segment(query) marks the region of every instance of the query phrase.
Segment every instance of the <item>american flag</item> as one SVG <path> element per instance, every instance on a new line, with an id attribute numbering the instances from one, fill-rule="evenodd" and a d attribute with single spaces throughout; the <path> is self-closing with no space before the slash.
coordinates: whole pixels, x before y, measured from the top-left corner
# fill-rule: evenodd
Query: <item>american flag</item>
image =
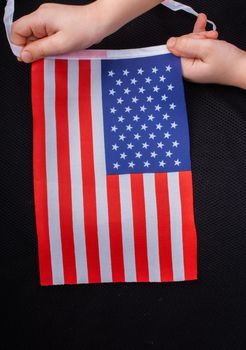
<path id="1" fill-rule="evenodd" d="M 191 280 L 197 278 L 196 237 L 193 208 L 192 179 L 189 150 L 189 136 L 180 59 L 168 53 L 164 52 L 143 57 L 82 59 L 57 59 L 47 58 L 32 64 L 32 96 L 34 127 L 34 184 L 36 221 L 38 240 L 41 285 L 113 282 L 157 282 Z"/>

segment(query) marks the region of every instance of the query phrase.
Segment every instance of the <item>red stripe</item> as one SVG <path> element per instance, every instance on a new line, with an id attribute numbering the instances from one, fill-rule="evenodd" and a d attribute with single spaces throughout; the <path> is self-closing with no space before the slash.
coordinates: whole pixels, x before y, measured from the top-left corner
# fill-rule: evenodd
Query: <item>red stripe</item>
<path id="1" fill-rule="evenodd" d="M 44 60 L 40 60 L 32 64 L 32 101 L 33 123 L 33 165 L 34 187 L 35 206 L 36 222 L 36 226 L 38 238 L 39 265 L 40 277 L 40 281 L 41 285 L 49 285 L 53 284 L 52 279 L 51 257 L 50 246 L 48 222 L 47 191 L 46 164 L 45 135 L 45 125 L 44 102 Z"/>
<path id="2" fill-rule="evenodd" d="M 182 212 L 182 220 L 183 242 L 184 259 L 185 279 L 189 280 L 197 279 L 197 240 L 196 229 L 194 219 L 193 197 L 192 176 L 191 171 L 180 172 L 179 180 L 180 184 L 180 189 Z"/>
<path id="3" fill-rule="evenodd" d="M 157 206 L 158 228 L 159 246 L 160 267 L 161 273 L 161 281 L 173 281 L 172 257 L 171 242 L 170 216 L 169 200 L 168 191 L 168 182 L 166 173 L 157 173 L 155 176 L 156 198 Z"/>
<path id="4" fill-rule="evenodd" d="M 122 233 L 121 218 L 120 192 L 119 187 L 119 177 L 116 175 L 107 176 L 107 184 L 108 206 L 109 225 L 110 241 L 111 252 L 112 274 L 113 282 L 124 282 L 125 280 L 124 268 L 123 253 Z"/>
<path id="5" fill-rule="evenodd" d="M 71 186 L 70 167 L 69 144 L 68 117 L 68 93 L 67 84 L 68 80 L 67 61 L 63 60 L 56 60 L 55 65 L 56 89 L 56 118 L 57 140 L 57 152 L 58 172 L 59 194 L 60 222 L 63 259 L 64 273 L 64 282 L 67 284 L 77 283 L 73 233 L 72 212 Z"/>
<path id="6" fill-rule="evenodd" d="M 81 148 L 83 183 L 84 213 L 85 232 L 88 268 L 88 278 L 90 283 L 101 282 L 99 251 L 98 240 L 97 219 L 96 202 L 95 179 L 94 167 L 92 123 L 91 100 L 90 61 L 81 61 L 79 63 L 79 103 L 80 125 Z"/>
<path id="7" fill-rule="evenodd" d="M 146 222 L 144 191 L 143 176 L 142 174 L 131 174 L 131 181 L 132 203 L 133 217 L 134 235 L 135 253 L 136 267 L 137 281 L 140 282 L 149 281 L 148 261 L 147 252 Z"/>

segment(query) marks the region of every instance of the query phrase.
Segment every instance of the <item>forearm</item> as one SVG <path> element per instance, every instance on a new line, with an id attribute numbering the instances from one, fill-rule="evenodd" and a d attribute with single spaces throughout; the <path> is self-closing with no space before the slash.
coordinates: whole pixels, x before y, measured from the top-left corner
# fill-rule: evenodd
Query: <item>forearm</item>
<path id="1" fill-rule="evenodd" d="M 108 35 L 116 31 L 124 25 L 162 2 L 162 0 L 97 0 L 95 3 L 104 18 L 105 24 L 105 34 Z"/>
<path id="2" fill-rule="evenodd" d="M 235 64 L 237 67 L 236 81 L 235 81 L 234 85 L 241 88 L 246 90 L 246 51 L 244 51 L 240 50 L 240 57 L 237 63 L 236 61 Z"/>

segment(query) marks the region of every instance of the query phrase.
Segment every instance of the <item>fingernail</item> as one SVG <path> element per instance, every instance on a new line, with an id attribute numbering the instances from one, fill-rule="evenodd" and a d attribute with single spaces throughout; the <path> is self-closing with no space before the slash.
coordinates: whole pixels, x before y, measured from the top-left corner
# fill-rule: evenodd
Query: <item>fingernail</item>
<path id="1" fill-rule="evenodd" d="M 171 38 L 167 41 L 167 46 L 170 48 L 174 47 L 176 42 L 176 38 L 173 37 Z"/>
<path id="2" fill-rule="evenodd" d="M 28 51 L 23 51 L 21 55 L 22 60 L 27 63 L 31 62 L 33 58 L 30 52 Z"/>

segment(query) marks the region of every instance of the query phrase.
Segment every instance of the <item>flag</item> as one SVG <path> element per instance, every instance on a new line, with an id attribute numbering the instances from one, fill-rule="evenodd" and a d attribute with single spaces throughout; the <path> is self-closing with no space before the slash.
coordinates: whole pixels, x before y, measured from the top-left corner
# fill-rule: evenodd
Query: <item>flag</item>
<path id="1" fill-rule="evenodd" d="M 111 57 L 99 53 L 96 58 L 68 59 L 46 58 L 32 64 L 33 147 L 35 210 L 38 241 L 40 276 L 41 285 L 117 282 L 159 282 L 193 280 L 197 278 L 196 243 L 196 232 L 193 209 L 192 177 L 190 160 L 189 135 L 180 59 L 163 50 L 157 54 Z"/>

